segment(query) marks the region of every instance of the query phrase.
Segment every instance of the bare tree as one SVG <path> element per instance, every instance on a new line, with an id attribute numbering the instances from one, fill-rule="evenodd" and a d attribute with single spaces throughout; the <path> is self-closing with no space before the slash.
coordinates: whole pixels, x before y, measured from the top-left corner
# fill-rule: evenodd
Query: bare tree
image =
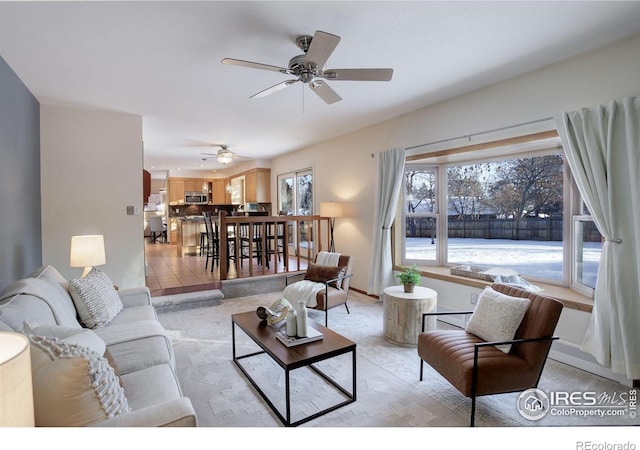
<path id="1" fill-rule="evenodd" d="M 527 216 L 536 216 L 545 211 L 552 211 L 562 209 L 563 154 L 555 154 L 545 156 L 516 159 L 502 162 L 495 168 L 496 180 L 490 187 L 490 196 L 492 204 L 498 211 L 506 217 L 513 217 L 516 221 L 516 240 L 517 238 L 520 219 Z"/>
<path id="2" fill-rule="evenodd" d="M 478 219 L 484 208 L 486 192 L 485 183 L 483 180 L 490 169 L 490 164 L 475 164 L 471 165 L 450 167 L 447 173 L 448 202 L 449 206 L 457 215 L 459 220 L 469 216 L 474 219 Z"/>

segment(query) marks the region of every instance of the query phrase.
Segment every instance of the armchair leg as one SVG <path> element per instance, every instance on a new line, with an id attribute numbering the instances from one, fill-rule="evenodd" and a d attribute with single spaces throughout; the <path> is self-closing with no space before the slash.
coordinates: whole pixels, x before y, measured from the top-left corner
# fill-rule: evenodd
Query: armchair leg
<path id="1" fill-rule="evenodd" d="M 475 425 L 475 416 L 476 402 L 476 398 L 477 397 L 473 396 L 471 398 L 472 403 L 471 404 L 471 412 L 470 423 L 470 427 L 474 427 Z"/>
<path id="2" fill-rule="evenodd" d="M 420 360 L 420 376 L 419 380 L 422 381 L 423 381 L 423 366 L 424 362 L 421 358 Z"/>
<path id="3" fill-rule="evenodd" d="M 345 301 L 345 304 L 344 304 L 348 314 L 350 314 L 350 312 L 347 304 Z"/>

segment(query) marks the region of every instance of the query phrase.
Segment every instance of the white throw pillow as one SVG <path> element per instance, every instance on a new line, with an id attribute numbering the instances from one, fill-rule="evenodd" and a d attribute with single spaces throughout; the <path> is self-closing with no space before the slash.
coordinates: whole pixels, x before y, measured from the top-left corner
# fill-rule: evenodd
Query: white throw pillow
<path id="1" fill-rule="evenodd" d="M 56 325 L 38 324 L 26 321 L 23 322 L 23 329 L 25 334 L 59 339 L 65 343 L 70 344 L 76 344 L 89 349 L 95 352 L 99 355 L 104 355 L 106 350 L 106 342 L 90 329 L 82 328 L 75 328 Z"/>
<path id="2" fill-rule="evenodd" d="M 126 413 L 131 412 L 126 396 L 113 369 L 104 357 L 89 349 L 76 344 L 68 344 L 57 338 L 30 335 L 35 422 L 36 426 L 84 426 Z"/>
<path id="3" fill-rule="evenodd" d="M 477 336 L 486 341 L 503 341 L 513 339 L 517 330 L 521 323 L 527 311 L 530 302 L 528 298 L 513 297 L 497 292 L 490 287 L 486 287 L 479 297 L 476 307 L 466 327 L 466 331 Z M 504 353 L 508 353 L 511 349 L 511 344 L 505 344 L 495 346 Z"/>
<path id="4" fill-rule="evenodd" d="M 86 327 L 91 328 L 101 328 L 107 325 L 123 308 L 123 304 L 109 277 L 100 268 L 93 268 L 86 276 L 80 279 L 74 279 L 69 282 L 69 290 L 81 320 Z"/>

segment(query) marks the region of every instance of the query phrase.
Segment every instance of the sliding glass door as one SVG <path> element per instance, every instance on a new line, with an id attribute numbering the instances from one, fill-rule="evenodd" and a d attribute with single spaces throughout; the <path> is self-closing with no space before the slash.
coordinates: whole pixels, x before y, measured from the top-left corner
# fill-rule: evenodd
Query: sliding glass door
<path id="1" fill-rule="evenodd" d="M 278 210 L 280 215 L 293 215 L 298 216 L 313 215 L 313 174 L 312 169 L 306 169 L 284 174 L 278 176 Z M 309 235 L 309 230 L 310 222 L 301 222 L 300 237 L 300 247 L 306 249 L 313 245 Z M 298 234 L 293 227 L 293 223 L 289 223 L 289 249 L 292 254 L 296 254 L 298 246 Z"/>

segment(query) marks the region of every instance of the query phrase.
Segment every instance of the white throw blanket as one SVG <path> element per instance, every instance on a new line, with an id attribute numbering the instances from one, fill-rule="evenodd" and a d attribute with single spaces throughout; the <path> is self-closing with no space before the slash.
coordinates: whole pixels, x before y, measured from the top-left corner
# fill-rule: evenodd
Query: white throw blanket
<path id="1" fill-rule="evenodd" d="M 302 280 L 286 286 L 282 296 L 295 306 L 298 302 L 303 301 L 307 307 L 313 307 L 317 306 L 317 301 L 316 297 L 318 292 L 325 288 L 325 284 L 308 280 Z M 337 266 L 339 261 L 340 255 L 339 253 L 329 252 L 323 252 L 318 253 L 316 257 L 316 264 L 326 266 Z"/>
<path id="2" fill-rule="evenodd" d="M 317 254 L 316 261 L 316 265 L 331 266 L 337 266 L 340 258 L 340 253 L 322 251 Z"/>
<path id="3" fill-rule="evenodd" d="M 283 297 L 289 301 L 294 307 L 300 301 L 304 302 L 307 307 L 313 307 L 317 306 L 316 294 L 325 287 L 324 283 L 315 282 L 310 280 L 302 280 L 286 286 L 283 293 Z"/>

